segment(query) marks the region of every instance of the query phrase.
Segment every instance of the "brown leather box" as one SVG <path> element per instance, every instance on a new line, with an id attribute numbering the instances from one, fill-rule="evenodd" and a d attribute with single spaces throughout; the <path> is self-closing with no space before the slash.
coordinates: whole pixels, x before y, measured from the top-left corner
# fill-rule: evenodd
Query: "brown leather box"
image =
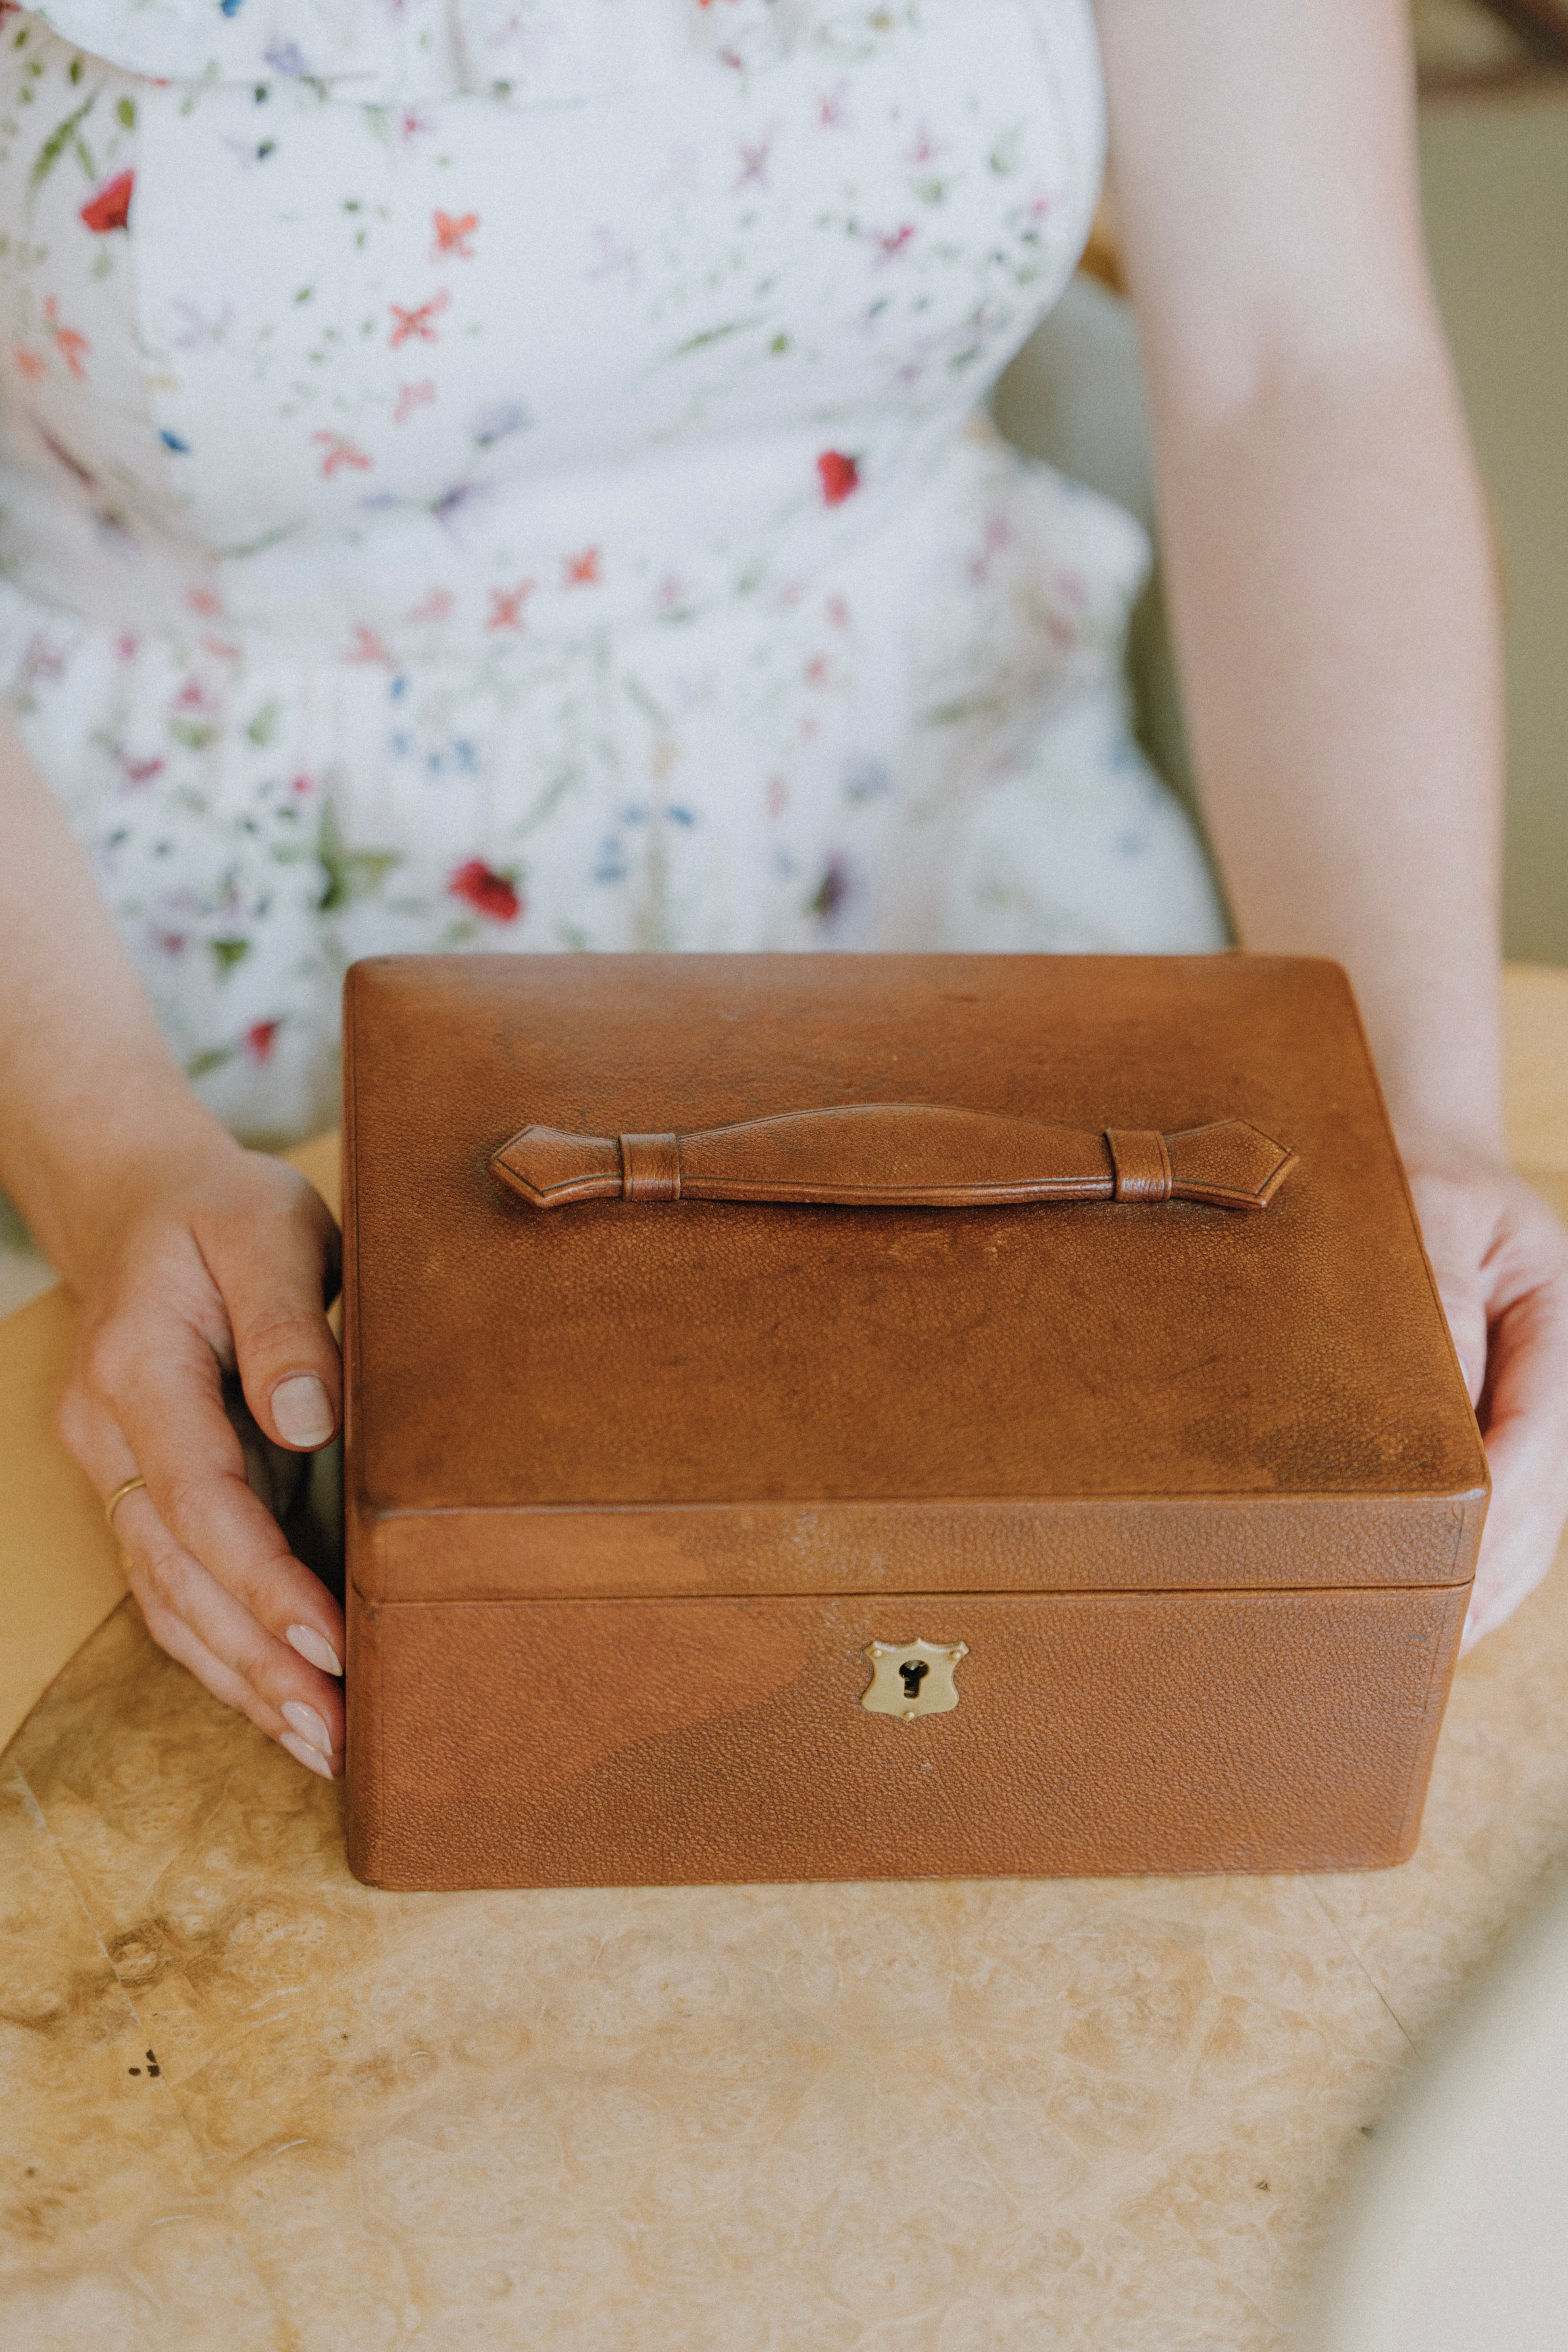
<path id="1" fill-rule="evenodd" d="M 1346 981 L 1330 963 L 1228 955 L 1186 959 L 826 957 L 395 958 L 355 966 L 348 982 L 345 1330 L 348 1379 L 351 1858 L 363 1879 L 396 1888 L 1379 1867 L 1411 1853 L 1486 1507 L 1487 1470 Z"/>

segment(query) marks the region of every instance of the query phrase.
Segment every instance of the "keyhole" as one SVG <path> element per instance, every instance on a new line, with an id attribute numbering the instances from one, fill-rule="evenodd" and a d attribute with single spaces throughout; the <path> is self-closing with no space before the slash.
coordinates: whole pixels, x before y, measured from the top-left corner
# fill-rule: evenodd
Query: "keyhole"
<path id="1" fill-rule="evenodd" d="M 930 1671 L 929 1664 L 921 1659 L 901 1663 L 898 1670 L 903 1682 L 905 1696 L 912 1701 L 919 1698 L 921 1683 Z"/>

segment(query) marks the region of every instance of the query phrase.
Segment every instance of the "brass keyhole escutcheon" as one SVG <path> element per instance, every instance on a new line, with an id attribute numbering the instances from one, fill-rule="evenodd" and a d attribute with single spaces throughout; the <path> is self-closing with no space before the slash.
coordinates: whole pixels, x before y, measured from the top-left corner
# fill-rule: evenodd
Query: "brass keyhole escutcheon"
<path id="1" fill-rule="evenodd" d="M 953 1678 L 958 1663 L 968 1654 L 966 1643 L 939 1644 L 918 1639 L 899 1643 L 869 1643 L 863 1653 L 873 1664 L 873 1678 L 859 1700 L 866 1711 L 890 1715 L 906 1723 L 956 1708 L 960 1696 Z"/>

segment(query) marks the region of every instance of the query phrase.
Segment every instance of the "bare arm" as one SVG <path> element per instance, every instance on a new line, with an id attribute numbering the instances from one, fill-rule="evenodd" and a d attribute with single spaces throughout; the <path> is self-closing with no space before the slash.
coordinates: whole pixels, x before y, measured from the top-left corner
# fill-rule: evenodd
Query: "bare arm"
<path id="1" fill-rule="evenodd" d="M 1173 626 L 1203 802 L 1240 936 L 1247 946 L 1334 956 L 1350 969 L 1364 1012 L 1472 1393 L 1482 1402 L 1497 1490 L 1472 1629 L 1494 1623 L 1545 1570 L 1568 1498 L 1568 1284 L 1559 1228 L 1506 1171 L 1502 1140 L 1498 919 L 1502 731 L 1498 602 L 1484 504 L 1425 263 L 1417 205 L 1411 81 L 1402 0 L 1099 0 L 1121 227 L 1147 361 Z"/>
<path id="2" fill-rule="evenodd" d="M 0 710 L 0 1180 L 83 1305 L 81 1344 L 59 1418 L 65 1439 L 105 1496 L 133 1475 L 146 1480 L 115 1512 L 133 1587 L 155 1638 L 219 1696 L 322 1772 L 342 1744 L 342 1698 L 328 1665 L 342 1656 L 342 1615 L 331 1597 L 297 1559 L 246 1481 L 242 1448 L 222 1403 L 222 1375 L 238 1369 L 250 1409 L 267 1437 L 293 1451 L 322 1443 L 337 1420 L 340 1373 L 323 1305 L 335 1276 L 335 1230 L 319 1197 L 289 1168 L 243 1150 L 199 1105 L 168 1053 L 86 862 L 5 713 Z"/>
<path id="3" fill-rule="evenodd" d="M 1487 1152 L 1500 1148 L 1497 899 L 1502 733 L 1496 593 L 1483 503 L 1421 250 L 1403 9 L 1394 0 L 1100 0 L 1111 85 L 1119 214 L 1148 360 L 1167 569 L 1194 751 L 1233 912 L 1247 942 L 1336 956 L 1352 970 L 1395 1113 L 1405 1129 L 1457 1134 Z"/>
<path id="4" fill-rule="evenodd" d="M 0 862 L 0 941 L 4 942 L 5 989 L 0 997 L 0 1182 L 19 1204 L 44 1252 L 75 1288 L 90 1282 L 97 1253 L 113 1222 L 111 1212 L 132 1170 L 203 1150 L 223 1139 L 223 1129 L 201 1108 L 173 1061 L 88 866 L 58 806 L 28 760 L 8 715 L 0 711 L 0 787 L 6 855 Z"/>

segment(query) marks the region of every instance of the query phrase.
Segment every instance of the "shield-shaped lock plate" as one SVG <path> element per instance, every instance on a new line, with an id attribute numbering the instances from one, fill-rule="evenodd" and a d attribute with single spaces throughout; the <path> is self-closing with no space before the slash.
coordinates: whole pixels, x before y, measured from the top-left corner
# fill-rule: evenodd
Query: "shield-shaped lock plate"
<path id="1" fill-rule="evenodd" d="M 967 1653 L 967 1644 L 937 1645 L 916 1640 L 903 1643 L 870 1643 L 864 1651 L 874 1665 L 873 1678 L 859 1702 L 866 1710 L 890 1715 L 907 1722 L 955 1708 L 960 1701 L 953 1671 Z"/>

